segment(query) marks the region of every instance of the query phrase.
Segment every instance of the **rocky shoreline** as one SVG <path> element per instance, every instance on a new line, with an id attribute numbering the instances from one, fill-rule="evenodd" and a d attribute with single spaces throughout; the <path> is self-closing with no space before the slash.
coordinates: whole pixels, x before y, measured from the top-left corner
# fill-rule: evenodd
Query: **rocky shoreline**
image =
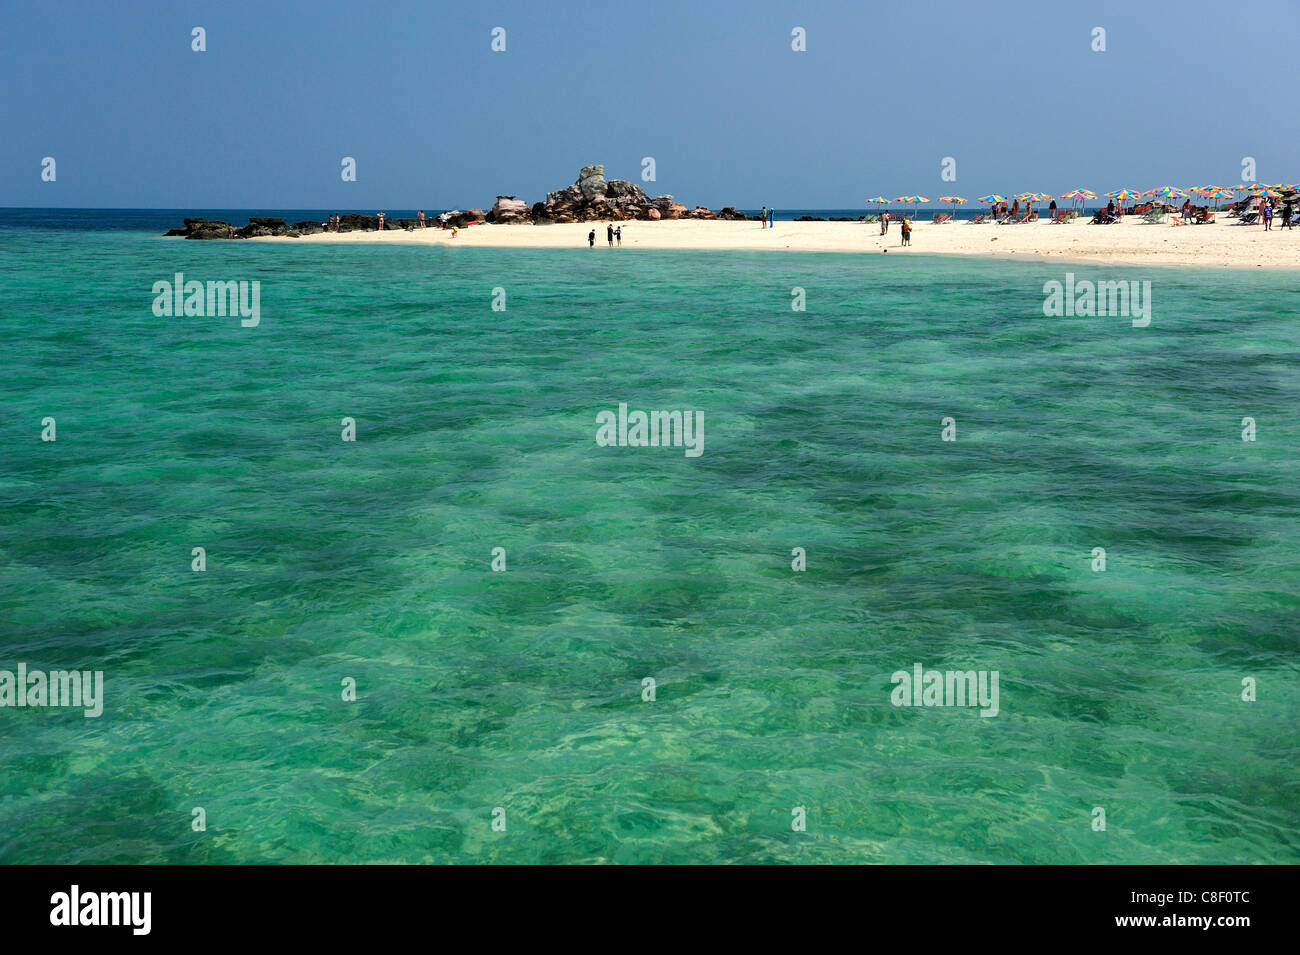
<path id="1" fill-rule="evenodd" d="M 634 220 L 650 221 L 684 219 L 758 221 L 758 216 L 748 216 L 730 206 L 716 211 L 700 206 L 689 208 L 668 195 L 651 198 L 635 183 L 620 179 L 606 180 L 603 164 L 584 166 L 572 185 L 548 194 L 545 200 L 531 205 L 513 196 L 498 196 L 491 210 L 473 209 L 466 211 L 457 210 L 426 220 L 426 228 L 436 228 L 444 222 L 448 228 L 482 222 L 502 224 L 536 224 Z M 294 238 L 328 231 L 347 232 L 379 230 L 379 217 L 370 215 L 347 214 L 340 216 L 337 229 L 331 230 L 323 223 L 311 221 L 291 223 L 272 217 L 250 217 L 248 224 L 239 228 L 220 220 L 186 218 L 183 227 L 169 230 L 165 236 L 193 239 L 238 239 L 277 236 Z M 418 218 L 385 219 L 384 230 L 415 230 L 421 228 Z"/>

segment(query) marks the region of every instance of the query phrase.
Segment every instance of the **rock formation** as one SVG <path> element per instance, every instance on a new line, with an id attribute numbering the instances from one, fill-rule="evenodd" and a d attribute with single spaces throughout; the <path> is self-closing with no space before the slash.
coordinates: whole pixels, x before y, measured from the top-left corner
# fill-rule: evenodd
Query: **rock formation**
<path id="1" fill-rule="evenodd" d="M 605 180 L 605 166 L 595 164 L 582 167 L 575 182 L 571 185 L 547 194 L 546 199 L 531 206 L 512 195 L 500 195 L 488 213 L 478 209 L 445 213 L 447 226 L 463 227 L 472 222 L 545 224 L 634 219 L 650 221 L 686 218 L 736 220 L 751 218 L 729 206 L 715 212 L 701 206 L 690 209 L 667 195 L 650 198 L 638 184 L 622 179 Z M 201 219 L 185 219 L 185 228 L 169 230 L 166 235 L 196 239 L 245 238 L 265 236 L 299 236 L 325 231 L 321 223 L 301 222 L 290 225 L 277 218 L 251 217 L 247 226 L 236 228 L 225 222 Z M 341 215 L 338 232 L 373 231 L 379 229 L 377 216 L 352 213 Z M 419 228 L 418 219 L 386 219 L 385 230 Z M 437 216 L 429 216 L 426 227 L 437 228 L 440 224 Z"/>

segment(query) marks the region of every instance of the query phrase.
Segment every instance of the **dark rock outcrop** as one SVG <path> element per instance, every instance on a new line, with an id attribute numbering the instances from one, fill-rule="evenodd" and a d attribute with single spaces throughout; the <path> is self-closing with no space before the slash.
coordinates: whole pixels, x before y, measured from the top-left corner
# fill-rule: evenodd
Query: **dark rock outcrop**
<path id="1" fill-rule="evenodd" d="M 650 197 L 637 183 L 620 179 L 606 180 L 604 165 L 594 164 L 582 167 L 574 184 L 546 194 L 546 199 L 531 206 L 512 195 L 499 195 L 489 213 L 481 209 L 455 210 L 444 214 L 446 226 L 463 228 L 472 222 L 549 224 L 612 220 L 670 220 L 683 218 L 743 221 L 750 217 L 730 206 L 715 212 L 701 206 L 690 209 L 669 195 Z M 248 225 L 234 229 L 226 222 L 202 219 L 185 219 L 185 228 L 169 230 L 166 235 L 193 239 L 248 238 L 270 236 L 295 237 L 320 233 L 326 228 L 318 222 L 300 222 L 289 225 L 282 219 L 271 217 L 250 217 Z M 379 227 L 378 216 L 351 213 L 340 216 L 337 232 L 374 231 Z M 385 229 L 419 229 L 419 219 L 386 219 Z M 430 216 L 425 223 L 429 229 L 440 226 L 439 217 Z"/>

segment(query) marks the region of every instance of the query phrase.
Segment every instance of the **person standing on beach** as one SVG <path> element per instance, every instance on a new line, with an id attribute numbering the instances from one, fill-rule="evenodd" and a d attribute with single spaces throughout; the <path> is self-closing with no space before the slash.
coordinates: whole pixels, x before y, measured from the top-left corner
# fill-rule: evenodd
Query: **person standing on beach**
<path id="1" fill-rule="evenodd" d="M 1293 204 L 1291 199 L 1287 199 L 1282 206 L 1282 217 L 1283 221 L 1282 228 L 1286 229 L 1290 229 L 1294 228 L 1292 221 L 1293 211 Z"/>
<path id="2" fill-rule="evenodd" d="M 774 208 L 768 210 L 769 222 L 769 227 L 774 229 L 775 213 Z"/>
<path id="3" fill-rule="evenodd" d="M 385 212 L 377 212 L 378 222 L 378 231 L 384 231 L 384 226 Z"/>
<path id="4" fill-rule="evenodd" d="M 612 248 L 614 244 L 614 228 L 612 222 L 607 227 L 607 245 Z"/>
<path id="5" fill-rule="evenodd" d="M 886 207 L 881 214 L 881 235 L 886 235 L 888 230 L 888 226 L 890 218 L 890 213 Z"/>
<path id="6" fill-rule="evenodd" d="M 901 224 L 901 246 L 910 246 L 910 242 L 912 227 L 911 222 L 907 217 L 903 217 Z"/>
<path id="7" fill-rule="evenodd" d="M 621 225 L 615 229 L 615 236 L 618 247 L 621 247 L 622 229 Z"/>
<path id="8" fill-rule="evenodd" d="M 589 238 L 589 248 L 594 248 L 595 236 L 595 231 L 593 228 L 589 233 L 588 240 Z"/>
<path id="9" fill-rule="evenodd" d="M 1054 198 L 1050 203 L 1049 208 L 1050 219 L 1057 219 L 1057 211 L 1058 207 Z"/>
<path id="10" fill-rule="evenodd" d="M 1272 220 L 1274 211 L 1271 199 L 1265 201 L 1263 208 L 1264 231 L 1271 231 Z"/>
<path id="11" fill-rule="evenodd" d="M 760 215 L 761 228 L 767 228 L 767 207 L 764 205 L 762 208 Z"/>
<path id="12" fill-rule="evenodd" d="M 419 210 L 418 214 L 419 226 L 420 229 L 424 229 L 426 227 L 425 220 L 425 214 L 423 210 Z"/>

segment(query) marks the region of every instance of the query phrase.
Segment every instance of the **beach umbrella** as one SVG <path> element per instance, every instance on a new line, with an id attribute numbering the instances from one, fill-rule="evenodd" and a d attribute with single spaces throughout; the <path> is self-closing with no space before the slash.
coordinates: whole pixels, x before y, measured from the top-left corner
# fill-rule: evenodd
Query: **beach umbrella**
<path id="1" fill-rule="evenodd" d="M 929 201 L 926 197 L 915 195 L 905 196 L 896 197 L 894 201 L 906 203 L 910 205 L 915 205 Z"/>
<path id="2" fill-rule="evenodd" d="M 1215 207 L 1217 211 L 1220 207 L 1219 200 L 1234 198 L 1234 191 L 1230 188 L 1216 187 L 1208 194 L 1207 198 L 1211 198 L 1215 200 Z"/>
<path id="3" fill-rule="evenodd" d="M 865 202 L 883 204 L 888 202 L 890 200 L 880 196 L 875 197 L 864 200 Z"/>
<path id="4" fill-rule="evenodd" d="M 956 196 L 942 196 L 944 197 L 939 197 L 937 201 L 951 203 L 953 206 L 953 216 L 956 212 L 956 205 L 963 204 L 967 201 L 964 197 Z"/>
<path id="5" fill-rule="evenodd" d="M 1185 199 L 1189 196 L 1187 192 L 1171 186 L 1167 186 L 1152 190 L 1143 194 L 1164 199 Z"/>
<path id="6" fill-rule="evenodd" d="M 984 197 L 979 197 L 976 201 L 982 204 L 990 204 L 990 214 L 992 214 L 992 208 L 996 205 L 1005 202 L 1005 197 L 997 194 L 991 194 Z"/>
<path id="7" fill-rule="evenodd" d="M 1078 205 L 1081 211 L 1086 200 L 1095 200 L 1097 197 L 1095 193 L 1090 190 L 1082 189 L 1077 189 L 1072 192 L 1063 195 L 1058 198 L 1066 198 L 1070 199 L 1073 205 Z"/>

